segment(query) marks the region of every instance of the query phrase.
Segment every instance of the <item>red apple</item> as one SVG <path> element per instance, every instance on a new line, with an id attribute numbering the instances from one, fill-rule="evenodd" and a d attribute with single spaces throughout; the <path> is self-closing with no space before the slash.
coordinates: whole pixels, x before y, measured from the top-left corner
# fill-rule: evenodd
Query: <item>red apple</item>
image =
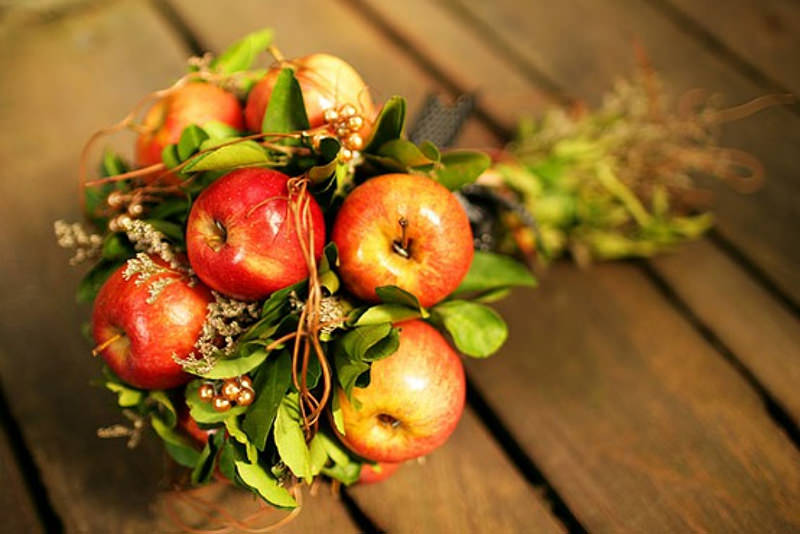
<path id="1" fill-rule="evenodd" d="M 142 275 L 136 274 L 126 280 L 123 274 L 126 264 L 115 271 L 102 287 L 94 303 L 92 318 L 93 336 L 99 352 L 112 371 L 124 381 L 136 387 L 146 389 L 167 389 L 186 383 L 190 378 L 174 360 L 173 355 L 184 358 L 192 353 L 206 317 L 206 308 L 212 297 L 208 289 L 198 282 L 191 286 L 186 276 L 169 269 L 159 257 L 151 256 L 151 260 L 165 271 L 153 274 L 143 283 L 136 285 Z M 152 283 L 171 279 L 154 300 L 149 301 Z"/>
<path id="2" fill-rule="evenodd" d="M 265 77 L 256 84 L 250 92 L 245 110 L 245 120 L 248 130 L 261 132 L 263 118 L 267 108 L 271 94 L 280 71 L 287 67 L 292 68 L 302 91 L 309 123 L 312 128 L 325 124 L 325 111 L 349 104 L 353 106 L 357 115 L 362 117 L 364 125 L 359 132 L 365 140 L 371 129 L 371 123 L 375 115 L 374 105 L 368 89 L 359 74 L 344 60 L 328 54 L 319 53 L 278 64 L 269 70 Z"/>
<path id="3" fill-rule="evenodd" d="M 371 464 L 365 463 L 362 466 L 358 482 L 360 484 L 371 484 L 380 482 L 388 478 L 393 475 L 396 470 L 400 467 L 401 463 L 383 463 Z"/>
<path id="4" fill-rule="evenodd" d="M 341 441 L 359 455 L 372 461 L 395 463 L 426 455 L 444 443 L 456 427 L 463 411 L 465 396 L 465 376 L 460 358 L 438 331 L 423 321 L 415 320 L 399 323 L 400 341 L 398 350 L 392 355 L 373 364 L 370 373 L 370 384 L 365 388 L 353 388 L 351 404 L 343 390 L 338 391 L 344 434 L 340 436 Z"/>
<path id="5" fill-rule="evenodd" d="M 146 166 L 161 162 L 162 152 L 166 145 L 177 143 L 184 128 L 192 124 L 201 126 L 210 121 L 221 122 L 241 131 L 244 126 L 242 107 L 234 95 L 210 83 L 192 82 L 182 87 L 155 103 L 146 114 L 143 124 L 146 131 L 138 137 L 136 147 L 136 159 L 139 166 Z"/>
<path id="6" fill-rule="evenodd" d="M 425 176 L 401 174 L 389 174 L 370 179 L 352 191 L 346 198 L 336 218 L 332 233 L 332 241 L 337 244 L 340 260 L 340 275 L 347 289 L 361 299 L 372 302 L 378 301 L 375 287 L 394 285 L 414 294 L 423 306 L 433 305 L 456 289 L 468 271 L 473 257 L 473 238 L 468 218 L 457 198 L 442 185 Z"/>
<path id="7" fill-rule="evenodd" d="M 288 202 L 288 175 L 268 169 L 252 168 L 235 170 L 218 179 L 198 196 L 192 207 L 187 224 L 186 238 L 189 261 L 197 276 L 210 287 L 228 296 L 245 300 L 259 300 L 277 290 L 300 281 L 308 276 L 308 267 L 298 237 L 294 218 Z M 314 255 L 320 257 L 325 241 L 325 226 L 322 212 L 312 196 L 309 200 Z"/>

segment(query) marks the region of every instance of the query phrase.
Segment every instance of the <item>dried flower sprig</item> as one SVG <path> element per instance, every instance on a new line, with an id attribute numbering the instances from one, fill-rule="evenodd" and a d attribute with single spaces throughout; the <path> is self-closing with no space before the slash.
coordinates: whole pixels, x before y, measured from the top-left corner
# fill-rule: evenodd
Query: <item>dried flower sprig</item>
<path id="1" fill-rule="evenodd" d="M 106 427 L 97 428 L 97 436 L 101 438 L 112 438 L 127 437 L 128 439 L 126 446 L 130 449 L 136 448 L 140 442 L 145 428 L 145 419 L 141 416 L 130 410 L 125 410 L 121 411 L 132 423 L 131 428 L 121 424 L 116 424 Z"/>
<path id="2" fill-rule="evenodd" d="M 68 223 L 63 220 L 58 220 L 54 222 L 54 232 L 56 236 L 58 245 L 63 248 L 71 249 L 75 250 L 73 257 L 69 261 L 70 265 L 74 266 L 89 260 L 93 260 L 99 257 L 102 249 L 103 239 L 100 235 L 87 232 L 81 223 Z"/>
<path id="3" fill-rule="evenodd" d="M 122 229 L 133 244 L 136 251 L 159 256 L 163 260 L 173 269 L 180 270 L 192 275 L 190 268 L 185 264 L 179 261 L 172 247 L 166 238 L 164 234 L 157 230 L 153 225 L 141 220 L 127 218 L 121 223 Z"/>
<path id="4" fill-rule="evenodd" d="M 195 344 L 194 351 L 185 358 L 173 354 L 173 359 L 178 363 L 188 372 L 202 375 L 210 371 L 221 357 L 229 355 L 235 350 L 237 338 L 251 325 L 259 318 L 259 305 L 254 302 L 245 302 L 226 297 L 212 290 L 215 301 L 207 304 L 207 313 L 200 336 Z"/>

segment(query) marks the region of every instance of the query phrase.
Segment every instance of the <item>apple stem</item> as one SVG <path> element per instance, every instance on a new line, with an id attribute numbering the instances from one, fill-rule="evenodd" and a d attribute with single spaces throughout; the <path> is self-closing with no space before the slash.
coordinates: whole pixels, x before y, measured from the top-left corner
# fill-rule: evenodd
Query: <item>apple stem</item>
<path id="1" fill-rule="evenodd" d="M 398 223 L 401 228 L 401 236 L 400 240 L 395 240 L 392 245 L 393 250 L 398 254 L 407 259 L 410 257 L 409 246 L 409 241 L 407 233 L 408 220 L 404 217 L 400 217 Z"/>
<path id="2" fill-rule="evenodd" d="M 93 348 L 91 352 L 93 357 L 97 356 L 104 350 L 109 346 L 115 342 L 123 337 L 123 333 L 118 333 L 97 346 Z"/>

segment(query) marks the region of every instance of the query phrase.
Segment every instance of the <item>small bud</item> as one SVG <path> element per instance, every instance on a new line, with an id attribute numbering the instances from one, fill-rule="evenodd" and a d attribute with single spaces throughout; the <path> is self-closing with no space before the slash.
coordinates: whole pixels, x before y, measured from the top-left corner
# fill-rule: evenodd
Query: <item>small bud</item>
<path id="1" fill-rule="evenodd" d="M 120 191 L 113 191 L 108 195 L 107 199 L 107 203 L 110 207 L 115 208 L 120 207 L 124 203 L 125 199 L 125 195 Z"/>
<path id="2" fill-rule="evenodd" d="M 223 412 L 228 411 L 231 407 L 231 402 L 227 398 L 220 396 L 215 396 L 212 401 L 212 405 L 214 410 L 218 412 Z"/>
<path id="3" fill-rule="evenodd" d="M 334 108 L 330 108 L 325 110 L 323 116 L 324 120 L 328 123 L 332 123 L 338 120 L 339 116 L 338 112 Z"/>
<path id="4" fill-rule="evenodd" d="M 343 118 L 348 118 L 356 115 L 357 111 L 355 107 L 351 104 L 343 104 L 339 109 L 339 116 Z"/>
<path id="5" fill-rule="evenodd" d="M 223 384 L 221 389 L 221 393 L 224 397 L 230 401 L 236 400 L 237 396 L 241 390 L 241 388 L 235 380 L 231 379 L 227 379 Z"/>
<path id="6" fill-rule="evenodd" d="M 353 155 L 352 151 L 346 148 L 342 148 L 339 153 L 339 157 L 340 161 L 344 162 L 348 162 L 352 159 Z"/>
<path id="7" fill-rule="evenodd" d="M 237 405 L 242 406 L 248 406 L 254 402 L 255 398 L 255 392 L 251 389 L 247 388 L 243 388 L 237 395 L 236 400 Z"/>
<path id="8" fill-rule="evenodd" d="M 242 375 L 239 379 L 239 383 L 242 388 L 254 389 L 253 388 L 253 383 L 251 378 L 247 375 Z"/>
<path id="9" fill-rule="evenodd" d="M 214 398 L 215 394 L 215 390 L 213 385 L 207 383 L 201 385 L 198 390 L 198 395 L 201 400 L 208 402 Z"/>
<path id="10" fill-rule="evenodd" d="M 129 215 L 132 217 L 137 217 L 142 215 L 144 211 L 142 204 L 138 203 L 133 203 L 129 205 L 127 210 Z"/>
<path id="11" fill-rule="evenodd" d="M 350 131 L 345 127 L 338 127 L 336 130 L 336 136 L 341 139 L 343 139 L 349 135 Z"/>
<path id="12" fill-rule="evenodd" d="M 364 118 L 358 115 L 355 115 L 347 119 L 347 124 L 348 128 L 352 131 L 359 131 L 363 127 L 364 123 Z"/>
<path id="13" fill-rule="evenodd" d="M 351 150 L 359 150 L 363 148 L 364 141 L 360 134 L 356 133 L 352 133 L 345 139 L 344 143 L 347 148 Z"/>

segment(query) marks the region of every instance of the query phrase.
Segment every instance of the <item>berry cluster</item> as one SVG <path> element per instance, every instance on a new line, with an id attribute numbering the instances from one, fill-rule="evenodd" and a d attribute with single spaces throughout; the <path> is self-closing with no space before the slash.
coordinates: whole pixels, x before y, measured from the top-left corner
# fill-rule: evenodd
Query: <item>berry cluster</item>
<path id="1" fill-rule="evenodd" d="M 360 155 L 359 152 L 364 146 L 364 140 L 360 132 L 365 123 L 364 117 L 358 114 L 356 107 L 351 104 L 344 104 L 336 108 L 329 108 L 324 113 L 324 120 L 342 143 L 343 147 L 339 155 L 340 159 L 346 162 L 355 159 Z"/>
<path id="2" fill-rule="evenodd" d="M 239 376 L 241 377 L 226 379 L 221 384 L 218 382 L 207 382 L 201 385 L 198 391 L 199 398 L 204 401 L 211 403 L 215 411 L 222 412 L 229 411 L 234 405 L 243 406 L 249 406 L 255 399 L 255 394 L 252 381 L 250 377 L 246 375 Z"/>

